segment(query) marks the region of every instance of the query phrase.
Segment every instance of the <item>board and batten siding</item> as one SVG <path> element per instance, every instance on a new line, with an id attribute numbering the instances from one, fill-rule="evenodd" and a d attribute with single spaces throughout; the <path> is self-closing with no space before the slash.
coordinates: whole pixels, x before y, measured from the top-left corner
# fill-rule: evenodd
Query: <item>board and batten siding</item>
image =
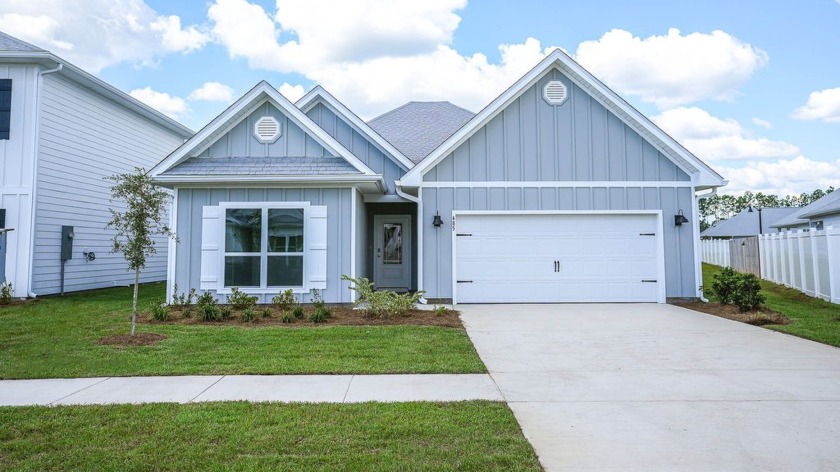
<path id="1" fill-rule="evenodd" d="M 6 210 L 6 227 L 15 229 L 7 234 L 7 245 L 5 269 L 5 278 L 12 283 L 15 297 L 26 297 L 29 278 L 31 225 L 32 221 L 32 192 L 35 155 L 34 138 L 37 124 L 36 95 L 39 68 L 33 65 L 2 64 L 0 68 L 0 79 L 12 79 L 12 89 L 10 123 L 10 135 L 8 140 L 0 140 L 0 207 Z"/>
<path id="2" fill-rule="evenodd" d="M 32 289 L 38 295 L 56 293 L 60 291 L 60 238 L 62 225 L 73 225 L 75 233 L 72 259 L 66 262 L 65 291 L 74 291 L 134 283 L 134 275 L 126 270 L 127 266 L 122 254 L 110 254 L 114 232 L 104 228 L 111 217 L 109 207 L 119 208 L 120 204 L 109 202 L 111 183 L 103 178 L 114 174 L 132 172 L 136 166 L 149 169 L 183 142 L 183 137 L 57 74 L 44 76 L 41 94 L 41 125 L 39 137 L 38 180 L 33 285 Z M 142 282 L 164 280 L 166 276 L 167 238 L 157 238 L 157 254 L 151 257 L 141 275 Z M 97 259 L 89 262 L 82 256 L 85 251 L 95 253 Z"/>
<path id="3" fill-rule="evenodd" d="M 307 112 L 308 116 L 330 135 L 362 161 L 376 173 L 383 175 L 387 189 L 387 194 L 395 194 L 394 181 L 399 180 L 406 171 L 395 162 L 382 150 L 366 138 L 357 130 L 323 103 L 319 103 Z"/>
<path id="4" fill-rule="evenodd" d="M 647 141 L 557 69 L 552 69 L 490 121 L 424 175 L 424 181 L 448 182 L 453 181 L 689 181 L 690 177 Z M 567 87 L 569 98 L 560 106 L 549 105 L 542 97 L 543 86 L 550 80 L 561 80 Z"/>
<path id="5" fill-rule="evenodd" d="M 279 109 L 270 103 L 265 102 L 243 120 L 219 138 L 205 150 L 198 157 L 335 157 L 300 127 L 292 121 Z M 254 126 L 257 120 L 265 116 L 272 116 L 280 123 L 282 135 L 273 143 L 261 143 L 254 135 Z"/>
<path id="6" fill-rule="evenodd" d="M 423 287 L 427 298 L 452 298 L 452 228 L 450 223 L 436 229 L 430 224 L 438 210 L 445 222 L 451 221 L 452 210 L 517 211 L 588 211 L 611 210 L 662 210 L 664 223 L 664 253 L 667 297 L 695 297 L 697 284 L 694 279 L 693 225 L 673 226 L 673 216 L 680 209 L 690 217 L 693 203 L 693 193 L 691 187 L 675 187 L 645 188 L 628 186 L 627 188 L 562 188 L 475 188 L 422 188 L 423 214 L 421 220 L 424 226 L 423 247 Z"/>
<path id="7" fill-rule="evenodd" d="M 179 292 L 188 292 L 190 288 L 200 289 L 202 212 L 204 206 L 217 205 L 222 202 L 308 202 L 312 205 L 327 205 L 327 287 L 321 294 L 326 302 L 352 302 L 348 282 L 340 280 L 343 274 L 351 274 L 351 260 L 354 249 L 351 243 L 351 233 L 353 228 L 352 211 L 352 193 L 356 189 L 346 188 L 177 188 L 177 216 L 176 231 L 180 240 L 176 244 L 175 276 L 174 281 L 178 286 Z M 276 293 L 259 294 L 259 303 L 269 303 Z M 303 295 L 302 302 L 311 301 L 311 293 Z"/>

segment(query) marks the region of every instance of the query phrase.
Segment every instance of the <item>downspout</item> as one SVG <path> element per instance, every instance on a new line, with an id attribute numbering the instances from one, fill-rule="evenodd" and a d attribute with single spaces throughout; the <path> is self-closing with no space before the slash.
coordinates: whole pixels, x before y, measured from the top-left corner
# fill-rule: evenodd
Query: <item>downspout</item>
<path id="1" fill-rule="evenodd" d="M 32 290 L 34 279 L 35 227 L 37 213 L 36 212 L 38 172 L 39 143 L 41 123 L 40 121 L 41 113 L 41 97 L 42 79 L 45 75 L 58 72 L 63 69 L 63 63 L 58 63 L 57 67 L 50 69 L 38 72 L 35 94 L 35 129 L 33 133 L 33 150 L 34 154 L 33 163 L 31 211 L 30 226 L 30 244 L 29 277 L 27 292 L 28 297 L 35 298 L 38 296 Z"/>
<path id="2" fill-rule="evenodd" d="M 699 203 L 701 199 L 708 198 L 716 195 L 717 187 L 713 187 L 709 193 L 703 194 L 695 194 L 695 211 L 696 211 L 694 228 L 697 233 L 696 240 L 696 246 L 698 249 L 697 254 L 695 254 L 695 271 L 696 281 L 702 283 L 702 258 L 699 253 L 700 241 Z M 704 295 L 702 291 L 699 290 L 700 284 L 698 284 L 698 298 L 703 302 L 708 303 L 709 301 Z"/>
<path id="3" fill-rule="evenodd" d="M 418 238 L 417 245 L 422 244 L 422 239 L 421 235 L 422 229 L 421 223 L 422 217 L 422 203 L 420 198 L 411 195 L 403 191 L 401 183 L 399 180 L 395 182 L 395 191 L 397 195 L 416 204 L 417 206 L 417 223 Z M 421 297 L 419 302 L 425 306 L 428 302 L 424 297 Z M 422 262 L 418 256 L 418 258 L 418 267 Z M 418 276 L 418 285 L 422 284 Z M 419 250 L 418 255 L 419 257 Z"/>

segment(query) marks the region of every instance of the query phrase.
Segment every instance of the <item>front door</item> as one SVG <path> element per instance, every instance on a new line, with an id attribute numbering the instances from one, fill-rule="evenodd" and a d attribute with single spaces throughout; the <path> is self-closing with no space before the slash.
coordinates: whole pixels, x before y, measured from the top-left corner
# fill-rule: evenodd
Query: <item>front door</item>
<path id="1" fill-rule="evenodd" d="M 375 215 L 374 220 L 374 283 L 376 289 L 386 289 L 398 291 L 409 291 L 411 282 L 411 219 L 409 215 Z"/>

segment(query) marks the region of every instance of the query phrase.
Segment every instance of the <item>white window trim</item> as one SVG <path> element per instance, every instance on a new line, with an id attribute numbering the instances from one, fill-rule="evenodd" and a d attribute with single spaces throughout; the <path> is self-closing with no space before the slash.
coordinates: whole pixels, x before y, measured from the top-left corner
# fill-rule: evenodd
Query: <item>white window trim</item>
<path id="1" fill-rule="evenodd" d="M 267 240 L 263 242 L 260 254 L 261 264 L 260 287 L 239 287 L 241 292 L 252 294 L 269 294 L 292 289 L 293 293 L 310 293 L 308 263 L 311 237 L 306 236 L 311 232 L 310 223 L 310 202 L 220 202 L 219 229 L 219 273 L 217 293 L 227 295 L 231 293 L 232 287 L 225 287 L 225 257 L 227 253 L 225 245 L 226 215 L 227 209 L 258 209 L 263 210 L 263 219 L 267 218 L 267 211 L 271 209 L 303 209 L 304 215 L 304 249 L 301 255 L 303 259 L 303 285 L 288 287 L 267 287 Z M 262 232 L 264 237 L 268 228 L 264 221 Z M 265 271 L 262 270 L 262 259 L 266 259 Z"/>

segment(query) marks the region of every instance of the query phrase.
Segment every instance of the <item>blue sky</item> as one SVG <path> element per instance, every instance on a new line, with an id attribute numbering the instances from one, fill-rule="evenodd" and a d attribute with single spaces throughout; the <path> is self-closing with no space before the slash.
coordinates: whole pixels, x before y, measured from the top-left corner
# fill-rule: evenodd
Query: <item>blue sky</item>
<path id="1" fill-rule="evenodd" d="M 448 100 L 476 112 L 536 63 L 551 47 L 560 47 L 732 182 L 726 192 L 759 191 L 787 194 L 840 184 L 840 0 L 774 1 L 571 1 L 439 0 L 219 0 L 174 2 L 159 0 L 4 0 L 0 6 L 0 29 L 56 53 L 197 130 L 260 80 L 267 80 L 293 100 L 319 82 L 362 117 L 371 118 L 409 100 Z"/>

